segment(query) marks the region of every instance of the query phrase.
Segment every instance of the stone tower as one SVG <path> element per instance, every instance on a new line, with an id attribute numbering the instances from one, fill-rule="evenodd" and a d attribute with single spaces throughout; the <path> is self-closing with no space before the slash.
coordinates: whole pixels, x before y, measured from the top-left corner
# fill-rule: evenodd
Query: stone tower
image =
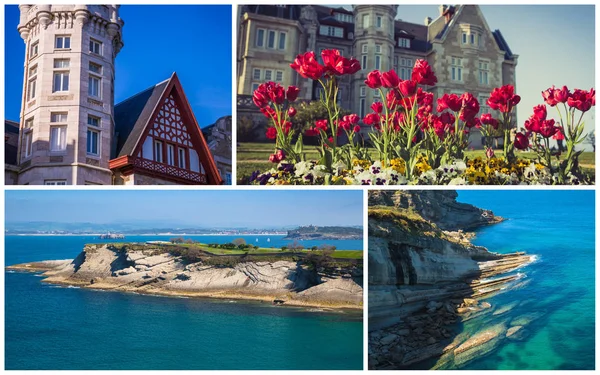
<path id="1" fill-rule="evenodd" d="M 114 129 L 114 59 L 123 45 L 121 34 L 124 23 L 118 16 L 119 5 L 20 5 L 20 20 L 18 30 L 26 45 L 24 69 L 24 84 L 20 120 L 20 135 L 17 161 L 19 168 L 18 184 L 46 184 L 50 185 L 77 184 L 111 184 L 112 174 L 108 166 Z"/>
<path id="2" fill-rule="evenodd" d="M 353 47 L 355 57 L 360 61 L 362 69 L 359 74 L 354 74 L 352 84 L 355 103 L 351 106 L 357 109 L 361 116 L 369 112 L 369 107 L 375 98 L 375 91 L 367 88 L 364 84 L 368 72 L 377 69 L 383 72 L 390 70 L 392 66 L 395 43 L 395 26 L 394 21 L 397 14 L 398 5 L 353 5 L 355 29 Z"/>

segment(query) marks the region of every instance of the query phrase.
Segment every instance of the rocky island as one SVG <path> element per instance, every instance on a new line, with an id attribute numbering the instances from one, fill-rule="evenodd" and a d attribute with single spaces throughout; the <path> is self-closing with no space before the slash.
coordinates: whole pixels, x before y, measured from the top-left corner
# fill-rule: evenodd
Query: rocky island
<path id="1" fill-rule="evenodd" d="M 84 288 L 162 295 L 258 300 L 280 305 L 362 309 L 363 302 L 362 283 L 362 259 L 356 259 L 344 254 L 336 255 L 345 251 L 314 252 L 261 252 L 208 249 L 200 245 L 152 244 L 128 243 L 124 244 L 88 244 L 74 260 L 57 260 L 20 264 L 7 267 L 12 270 L 41 272 L 45 283 L 78 286 Z"/>
<path id="2" fill-rule="evenodd" d="M 334 226 L 316 226 L 310 225 L 308 226 L 303 226 L 293 230 L 289 230 L 286 237 L 283 239 L 290 240 L 359 240 L 363 238 L 363 232 L 362 228 Z"/>
<path id="3" fill-rule="evenodd" d="M 525 285 L 524 274 L 515 271 L 533 261 L 536 257 L 519 252 L 498 255 L 470 242 L 474 234 L 467 231 L 483 226 L 496 224 L 504 220 L 489 211 L 455 201 L 458 195 L 455 191 L 430 190 L 426 191 L 371 191 L 369 195 L 369 256 L 369 369 L 455 369 L 496 349 L 505 340 L 519 339 L 527 324 L 540 316 L 523 316 L 510 320 L 504 315 L 520 302 L 499 306 L 492 306 L 486 299 Z M 478 318 L 476 331 L 463 333 L 464 323 Z"/>

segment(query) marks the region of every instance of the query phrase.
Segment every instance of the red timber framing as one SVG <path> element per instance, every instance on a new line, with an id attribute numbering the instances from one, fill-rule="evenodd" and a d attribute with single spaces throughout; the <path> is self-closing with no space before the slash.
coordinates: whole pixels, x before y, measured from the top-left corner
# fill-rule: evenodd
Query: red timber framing
<path id="1" fill-rule="evenodd" d="M 109 162 L 110 169 L 119 169 L 124 176 L 139 174 L 162 179 L 180 184 L 203 184 L 218 185 L 224 182 L 217 168 L 207 143 L 203 136 L 177 75 L 173 73 L 143 131 L 137 140 L 135 147 L 129 155 L 124 155 L 114 159 Z M 195 150 L 198 156 L 199 162 L 204 169 L 205 174 L 191 170 L 190 149 Z M 148 136 L 152 138 L 152 155 L 143 154 L 143 145 Z"/>

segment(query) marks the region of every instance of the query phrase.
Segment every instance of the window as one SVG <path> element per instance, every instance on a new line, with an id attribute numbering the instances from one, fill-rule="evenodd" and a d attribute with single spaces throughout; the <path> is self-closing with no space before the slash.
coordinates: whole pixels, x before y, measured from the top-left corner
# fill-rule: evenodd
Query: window
<path id="1" fill-rule="evenodd" d="M 262 47 L 264 46 L 265 30 L 266 29 L 257 29 L 256 40 L 256 46 L 258 47 Z"/>
<path id="2" fill-rule="evenodd" d="M 101 78 L 91 75 L 89 76 L 88 85 L 88 95 L 93 97 L 100 98 L 101 96 Z"/>
<path id="3" fill-rule="evenodd" d="M 336 13 L 338 12 L 334 13 L 334 18 L 339 21 L 341 22 L 352 23 L 353 21 L 353 16 L 348 14 L 342 13 Z"/>
<path id="4" fill-rule="evenodd" d="M 154 151 L 155 149 L 154 156 L 154 160 L 161 163 L 163 162 L 163 145 L 162 141 L 156 140 L 154 142 Z"/>
<path id="5" fill-rule="evenodd" d="M 363 28 L 367 28 L 370 27 L 370 15 L 368 14 L 364 14 L 362 18 Z"/>
<path id="6" fill-rule="evenodd" d="M 360 107 L 359 116 L 362 118 L 364 118 L 366 114 L 366 100 L 365 98 L 361 98 L 360 101 Z"/>
<path id="7" fill-rule="evenodd" d="M 265 70 L 265 80 L 269 81 L 272 80 L 272 70 Z"/>
<path id="8" fill-rule="evenodd" d="M 89 47 L 89 52 L 99 55 L 102 55 L 102 43 L 98 41 L 91 39 L 90 38 Z"/>
<path id="9" fill-rule="evenodd" d="M 375 47 L 375 53 L 377 54 L 381 54 L 382 52 L 382 45 L 380 44 L 376 44 Z"/>
<path id="10" fill-rule="evenodd" d="M 102 67 L 101 65 L 90 62 L 89 65 L 89 71 L 94 72 L 92 73 L 102 74 Z"/>
<path id="11" fill-rule="evenodd" d="M 411 44 L 410 41 L 411 43 L 410 39 L 406 38 L 399 38 L 398 41 L 398 46 L 402 48 L 410 48 Z"/>
<path id="12" fill-rule="evenodd" d="M 31 129 L 33 126 L 33 118 L 31 118 L 26 120 L 25 119 L 24 128 L 27 129 Z"/>
<path id="13" fill-rule="evenodd" d="M 377 70 L 381 70 L 381 57 L 380 55 L 376 55 L 375 58 L 375 69 Z"/>
<path id="14" fill-rule="evenodd" d="M 53 92 L 65 92 L 69 90 L 69 72 L 55 72 L 54 74 L 53 87 Z"/>
<path id="15" fill-rule="evenodd" d="M 68 59 L 55 59 L 54 62 L 54 68 L 69 68 L 70 66 L 70 60 Z"/>
<path id="16" fill-rule="evenodd" d="M 67 113 L 51 113 L 51 123 L 66 123 L 67 121 Z"/>
<path id="17" fill-rule="evenodd" d="M 482 39 L 482 35 L 481 33 L 477 33 L 477 39 L 479 48 L 480 47 L 483 45 Z"/>
<path id="18" fill-rule="evenodd" d="M 366 86 L 361 86 L 360 89 L 360 95 L 361 97 L 365 97 L 366 95 Z"/>
<path id="19" fill-rule="evenodd" d="M 66 185 L 66 180 L 45 180 L 44 183 L 44 185 Z"/>
<path id="20" fill-rule="evenodd" d="M 66 136 L 67 126 L 50 126 L 50 151 L 56 152 L 57 151 L 62 151 L 66 150 Z"/>
<path id="21" fill-rule="evenodd" d="M 398 56 L 394 56 L 393 65 L 393 69 L 397 72 L 399 72 L 399 58 Z"/>
<path id="22" fill-rule="evenodd" d="M 397 71 L 400 79 L 404 80 L 411 79 L 412 72 L 413 66 L 413 60 L 411 59 L 404 58 L 400 58 L 400 69 Z"/>
<path id="23" fill-rule="evenodd" d="M 27 96 L 27 100 L 31 100 L 35 98 L 36 92 L 36 85 L 37 81 L 36 76 L 29 81 L 28 86 Z"/>
<path id="24" fill-rule="evenodd" d="M 232 184 L 231 174 L 230 172 L 226 172 L 225 177 L 225 184 L 230 185 Z"/>
<path id="25" fill-rule="evenodd" d="M 261 78 L 261 69 L 253 69 L 253 79 L 256 80 L 260 80 Z"/>
<path id="26" fill-rule="evenodd" d="M 271 49 L 273 49 L 275 48 L 275 44 L 276 32 L 272 30 L 269 30 L 268 33 L 267 47 Z"/>
<path id="27" fill-rule="evenodd" d="M 259 83 L 252 83 L 252 92 L 256 91 L 260 85 Z"/>
<path id="28" fill-rule="evenodd" d="M 30 68 L 29 72 L 29 76 L 31 77 L 36 75 L 37 73 L 37 66 L 38 68 L 37 64 L 35 65 L 34 66 Z"/>
<path id="29" fill-rule="evenodd" d="M 461 82 L 462 80 L 462 58 L 452 57 L 451 60 L 451 80 Z"/>
<path id="30" fill-rule="evenodd" d="M 186 152 L 185 148 L 178 148 L 178 164 L 179 168 L 185 169 L 186 167 Z"/>
<path id="31" fill-rule="evenodd" d="M 367 55 L 362 55 L 362 59 L 361 66 L 363 70 L 366 70 L 367 68 L 367 61 L 368 63 Z"/>
<path id="32" fill-rule="evenodd" d="M 343 38 L 344 35 L 343 28 L 324 25 L 321 25 L 319 31 L 320 35 L 322 35 L 334 37 Z"/>
<path id="33" fill-rule="evenodd" d="M 25 133 L 24 134 L 24 138 L 25 154 L 25 158 L 27 158 L 31 157 L 32 153 L 32 145 L 33 131 L 29 131 Z"/>
<path id="34" fill-rule="evenodd" d="M 475 45 L 475 34 L 470 34 L 470 44 Z"/>
<path id="35" fill-rule="evenodd" d="M 368 53 L 368 44 L 363 44 L 362 47 L 362 53 L 364 54 Z"/>
<path id="36" fill-rule="evenodd" d="M 99 138 L 100 133 L 99 131 L 89 128 L 88 127 L 87 134 L 87 154 L 90 155 L 98 156 L 99 154 L 99 142 L 100 136 Z"/>
<path id="37" fill-rule="evenodd" d="M 479 83 L 482 85 L 488 85 L 489 83 L 488 77 L 489 75 L 489 63 L 486 61 L 479 61 Z"/>
<path id="38" fill-rule="evenodd" d="M 284 32 L 280 32 L 279 35 L 279 44 L 278 48 L 281 50 L 285 50 L 286 48 L 286 33 Z"/>
<path id="39" fill-rule="evenodd" d="M 37 41 L 32 44 L 31 43 L 30 52 L 30 58 L 33 58 L 37 56 L 39 51 L 39 41 Z"/>
<path id="40" fill-rule="evenodd" d="M 167 144 L 167 164 L 170 165 L 175 165 L 175 146 L 171 144 Z"/>
<path id="41" fill-rule="evenodd" d="M 55 49 L 69 49 L 70 47 L 70 36 L 56 36 L 55 41 Z"/>
<path id="42" fill-rule="evenodd" d="M 383 17 L 381 15 L 377 15 L 376 18 L 376 27 L 378 28 L 382 28 L 382 21 Z"/>
<path id="43" fill-rule="evenodd" d="M 467 44 L 467 34 L 468 33 L 464 32 L 462 34 L 462 44 Z"/>
<path id="44" fill-rule="evenodd" d="M 284 81 L 283 80 L 283 71 L 276 71 L 276 76 L 275 81 L 280 82 Z"/>
<path id="45" fill-rule="evenodd" d="M 101 119 L 98 117 L 90 115 L 88 115 L 88 117 L 87 124 L 92 126 L 99 127 Z"/>

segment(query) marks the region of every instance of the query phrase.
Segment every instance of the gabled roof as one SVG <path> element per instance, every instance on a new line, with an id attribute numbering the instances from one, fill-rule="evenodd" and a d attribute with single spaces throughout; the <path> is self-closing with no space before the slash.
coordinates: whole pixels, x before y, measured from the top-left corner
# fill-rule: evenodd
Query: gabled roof
<path id="1" fill-rule="evenodd" d="M 414 50 L 422 52 L 427 52 L 429 48 L 429 45 L 427 41 L 427 33 L 428 31 L 427 26 L 403 21 L 401 20 L 395 20 L 395 38 L 403 37 L 411 39 L 411 46 L 410 50 Z"/>
<path id="2" fill-rule="evenodd" d="M 129 166 L 141 150 L 144 139 L 148 134 L 162 106 L 169 95 L 173 95 L 181 112 L 181 116 L 186 122 L 186 127 L 199 158 L 200 162 L 204 167 L 208 184 L 221 184 L 223 181 L 215 164 L 214 160 L 179 81 L 178 76 L 174 72 L 170 78 L 129 98 L 115 106 L 115 131 L 117 138 L 114 156 L 109 162 L 110 169 Z"/>
<path id="3" fill-rule="evenodd" d="M 505 59 L 510 60 L 514 60 L 514 56 L 511 50 L 499 29 L 492 32 L 492 34 L 496 42 L 501 50 L 505 52 Z"/>
<path id="4" fill-rule="evenodd" d="M 160 100 L 170 80 L 168 79 L 137 94 L 121 102 L 115 106 L 114 113 L 115 124 L 116 148 L 112 154 L 112 158 L 125 155 L 131 155 L 136 145 L 139 138 Z"/>

